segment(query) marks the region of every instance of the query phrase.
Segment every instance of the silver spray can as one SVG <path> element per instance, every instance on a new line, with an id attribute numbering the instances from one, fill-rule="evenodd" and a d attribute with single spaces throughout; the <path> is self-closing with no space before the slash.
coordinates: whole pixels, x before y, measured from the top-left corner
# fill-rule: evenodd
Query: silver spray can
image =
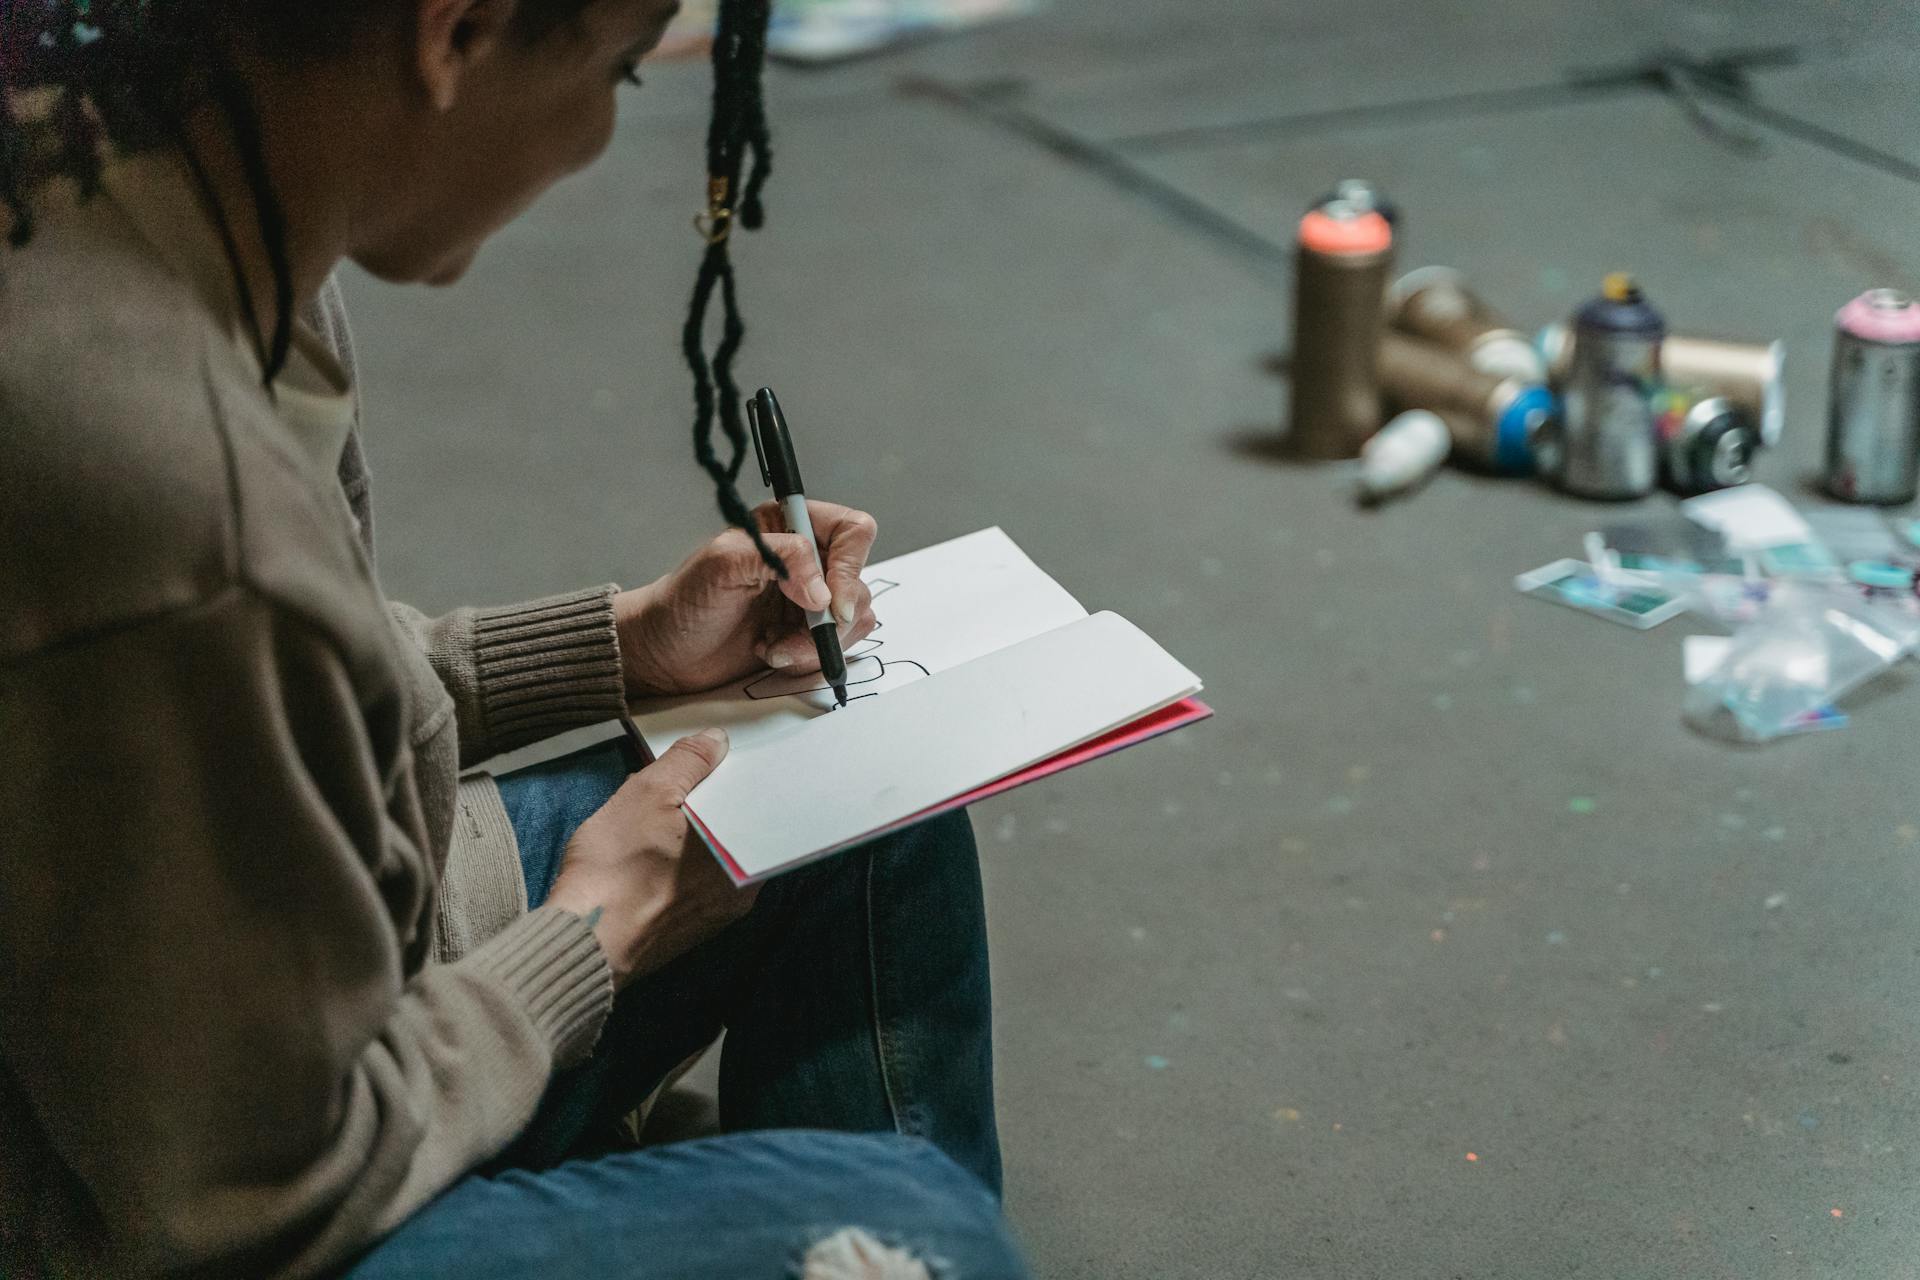
<path id="1" fill-rule="evenodd" d="M 1762 431 L 1749 413 L 1727 397 L 1671 388 L 1657 398 L 1656 433 L 1660 441 L 1663 480 L 1673 490 L 1686 496 L 1742 485 L 1751 479 L 1751 464 L 1762 443 Z"/>
<path id="2" fill-rule="evenodd" d="M 1563 490 L 1581 497 L 1616 500 L 1644 497 L 1655 489 L 1659 476 L 1659 443 L 1656 436 L 1654 399 L 1661 387 L 1661 348 L 1666 323 L 1628 276 L 1618 273 L 1607 278 L 1601 294 L 1584 305 L 1575 317 L 1572 360 L 1562 399 L 1564 419 L 1546 446 L 1548 471 Z"/>
<path id="3" fill-rule="evenodd" d="M 1892 289 L 1876 289 L 1861 295 L 1837 313 L 1824 486 L 1836 499 L 1889 506 L 1913 500 L 1920 479 L 1920 304 Z"/>

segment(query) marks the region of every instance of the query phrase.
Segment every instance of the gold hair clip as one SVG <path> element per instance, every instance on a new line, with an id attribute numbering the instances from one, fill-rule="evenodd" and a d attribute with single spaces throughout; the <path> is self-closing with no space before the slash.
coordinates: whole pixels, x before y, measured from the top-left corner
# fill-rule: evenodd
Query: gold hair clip
<path id="1" fill-rule="evenodd" d="M 710 246 L 724 243 L 729 238 L 733 211 L 728 205 L 729 181 L 726 177 L 709 177 L 708 208 L 702 213 L 695 215 L 693 222 L 696 230 Z"/>

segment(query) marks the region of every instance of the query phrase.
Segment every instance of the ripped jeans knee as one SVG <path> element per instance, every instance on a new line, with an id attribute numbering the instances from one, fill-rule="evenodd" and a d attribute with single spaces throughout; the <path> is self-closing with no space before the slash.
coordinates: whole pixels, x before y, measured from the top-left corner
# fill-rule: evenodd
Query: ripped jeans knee
<path id="1" fill-rule="evenodd" d="M 885 1244 L 861 1227 L 845 1227 L 811 1245 L 800 1260 L 796 1280 L 938 1280 L 927 1262 L 906 1248 Z"/>

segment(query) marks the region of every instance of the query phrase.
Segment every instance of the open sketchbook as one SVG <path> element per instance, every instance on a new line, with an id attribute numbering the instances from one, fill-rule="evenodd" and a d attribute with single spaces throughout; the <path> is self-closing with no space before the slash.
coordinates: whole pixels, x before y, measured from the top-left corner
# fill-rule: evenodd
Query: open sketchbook
<path id="1" fill-rule="evenodd" d="M 942 811 L 962 806 L 1187 725 L 1212 713 L 1195 699 L 1201 681 L 1136 627 L 1110 612 L 1091 616 L 996 527 L 871 566 L 864 576 L 874 594 L 880 629 L 847 652 L 849 706 L 840 710 L 822 678 L 766 672 L 715 692 L 636 707 L 635 723 L 656 755 L 684 735 L 717 725 L 730 733 L 730 756 L 687 800 L 687 814 L 737 883 L 752 883 Z"/>

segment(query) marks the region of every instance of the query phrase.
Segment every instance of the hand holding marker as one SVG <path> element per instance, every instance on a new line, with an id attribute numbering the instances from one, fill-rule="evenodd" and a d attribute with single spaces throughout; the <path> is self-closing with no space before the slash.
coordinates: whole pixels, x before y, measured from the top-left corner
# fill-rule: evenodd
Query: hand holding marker
<path id="1" fill-rule="evenodd" d="M 821 562 L 797 460 L 784 415 L 772 390 L 764 387 L 747 404 L 748 421 L 764 483 L 772 486 L 790 532 L 803 537 L 812 548 L 816 569 Z M 832 688 L 839 706 L 847 705 L 847 671 L 835 621 L 827 609 L 807 611 L 807 621 L 820 661 L 822 673 Z"/>

